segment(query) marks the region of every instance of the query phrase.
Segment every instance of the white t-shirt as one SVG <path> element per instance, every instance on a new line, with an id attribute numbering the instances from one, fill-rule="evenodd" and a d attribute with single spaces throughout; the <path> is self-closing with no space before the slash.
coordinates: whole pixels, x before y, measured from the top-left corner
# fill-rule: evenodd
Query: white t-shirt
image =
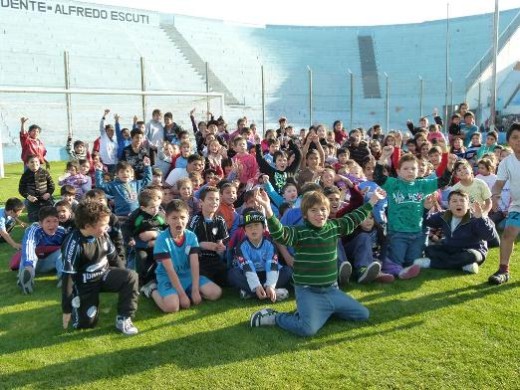
<path id="1" fill-rule="evenodd" d="M 490 190 L 491 190 L 495 183 L 497 179 L 497 176 L 494 174 L 490 174 L 486 176 L 484 176 L 480 174 L 479 174 L 475 177 L 485 182 L 488 186 Z"/>
<path id="2" fill-rule="evenodd" d="M 511 201 L 508 212 L 520 212 L 520 161 L 516 158 L 515 154 L 512 154 L 500 162 L 497 175 L 497 180 L 504 181 L 509 180 L 510 193 Z"/>
<path id="3" fill-rule="evenodd" d="M 452 191 L 458 189 L 463 190 L 468 193 L 469 197 L 470 203 L 478 202 L 482 204 L 485 201 L 491 197 L 491 192 L 489 188 L 485 182 L 479 179 L 474 178 L 473 182 L 470 186 L 465 186 L 460 182 L 457 183 L 452 187 Z"/>

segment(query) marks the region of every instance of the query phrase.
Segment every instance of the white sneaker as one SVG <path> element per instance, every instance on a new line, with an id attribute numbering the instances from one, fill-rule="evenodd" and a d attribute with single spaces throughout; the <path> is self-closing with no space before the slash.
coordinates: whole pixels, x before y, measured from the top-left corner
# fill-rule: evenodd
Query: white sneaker
<path id="1" fill-rule="evenodd" d="M 276 323 L 275 319 L 278 312 L 269 308 L 265 308 L 252 314 L 250 318 L 250 327 L 256 327 L 270 325 L 275 325 Z"/>
<path id="2" fill-rule="evenodd" d="M 25 268 L 19 273 L 18 278 L 18 284 L 22 290 L 23 294 L 32 294 L 34 290 L 34 276 L 30 269 L 26 268 Z"/>
<path id="3" fill-rule="evenodd" d="M 465 272 L 472 274 L 478 274 L 479 270 L 479 266 L 478 265 L 475 261 L 474 263 L 469 264 L 462 267 L 462 270 Z"/>
<path id="4" fill-rule="evenodd" d="M 116 318 L 116 328 L 126 335 L 134 335 L 138 333 L 138 329 L 134 326 L 130 317 L 126 317 L 118 316 Z"/>
<path id="5" fill-rule="evenodd" d="M 148 298 L 151 298 L 153 291 L 157 290 L 157 286 L 156 282 L 152 280 L 141 287 L 140 292 Z"/>
<path id="6" fill-rule="evenodd" d="M 289 298 L 289 292 L 287 289 L 283 288 L 277 288 L 276 290 L 275 288 L 276 297 L 276 301 L 281 301 L 285 300 Z"/>
<path id="7" fill-rule="evenodd" d="M 419 258 L 415 260 L 414 259 L 414 264 L 418 265 L 422 268 L 430 268 L 431 264 L 431 262 L 430 258 L 425 257 L 423 258 Z"/>

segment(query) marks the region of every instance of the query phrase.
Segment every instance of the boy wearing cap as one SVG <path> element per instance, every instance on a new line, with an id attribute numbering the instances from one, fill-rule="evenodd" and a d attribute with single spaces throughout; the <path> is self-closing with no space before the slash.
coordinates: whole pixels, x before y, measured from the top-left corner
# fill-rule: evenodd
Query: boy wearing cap
<path id="1" fill-rule="evenodd" d="M 270 240 L 264 237 L 265 223 L 265 216 L 260 212 L 253 209 L 248 209 L 244 211 L 242 227 L 243 225 L 246 237 L 243 240 L 237 247 L 233 267 L 228 272 L 228 279 L 230 284 L 240 290 L 240 297 L 246 299 L 256 295 L 260 300 L 269 299 L 273 302 L 285 299 L 290 295 L 285 287 L 289 282 L 292 276 L 292 271 L 289 267 L 280 265 L 278 259 L 274 245 Z"/>

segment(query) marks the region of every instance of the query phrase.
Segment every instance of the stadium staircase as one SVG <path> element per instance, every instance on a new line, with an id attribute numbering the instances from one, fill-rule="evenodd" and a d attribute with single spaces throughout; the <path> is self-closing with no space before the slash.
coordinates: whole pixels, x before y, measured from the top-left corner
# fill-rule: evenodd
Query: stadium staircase
<path id="1" fill-rule="evenodd" d="M 373 38 L 369 35 L 359 35 L 358 40 L 359 56 L 361 64 L 362 80 L 364 99 L 380 99 L 381 95 L 378 74 Z"/>
<path id="2" fill-rule="evenodd" d="M 161 28 L 167 35 L 176 47 L 177 47 L 199 75 L 204 78 L 206 77 L 206 63 L 174 25 L 168 24 L 161 24 Z M 212 70 L 208 65 L 208 78 L 210 91 L 215 91 L 224 93 L 225 101 L 226 105 L 240 105 L 240 102 Z"/>

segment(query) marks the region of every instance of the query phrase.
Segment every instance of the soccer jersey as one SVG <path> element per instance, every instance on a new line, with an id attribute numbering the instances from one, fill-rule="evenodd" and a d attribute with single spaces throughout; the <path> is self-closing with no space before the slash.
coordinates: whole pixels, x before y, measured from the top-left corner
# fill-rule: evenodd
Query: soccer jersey
<path id="1" fill-rule="evenodd" d="M 196 234 L 188 230 L 184 230 L 184 235 L 181 243 L 176 243 L 172 236 L 169 228 L 159 234 L 156 240 L 154 248 L 154 258 L 158 263 L 156 270 L 157 279 L 169 279 L 167 272 L 162 263 L 163 260 L 167 259 L 171 259 L 175 271 L 180 279 L 191 276 L 191 270 L 189 258 L 189 255 L 193 253 L 198 253 L 199 249 L 199 245 Z"/>
<path id="2" fill-rule="evenodd" d="M 63 272 L 69 274 L 75 275 L 74 279 L 76 282 L 87 283 L 100 280 L 110 266 L 116 266 L 120 268 L 124 268 L 114 245 L 110 239 L 107 233 L 98 238 L 84 236 L 78 229 L 74 229 L 66 238 L 62 246 Z"/>
<path id="3" fill-rule="evenodd" d="M 193 216 L 188 223 L 188 229 L 192 231 L 200 242 L 216 242 L 220 240 L 224 240 L 228 238 L 228 232 L 224 218 L 219 215 L 214 216 L 212 219 L 205 219 L 201 212 Z M 218 252 L 201 249 L 200 253 L 203 258 L 207 259 L 211 258 L 217 260 L 219 260 Z"/>
<path id="4" fill-rule="evenodd" d="M 27 228 L 22 240 L 22 249 L 21 264 L 27 263 L 29 264 L 33 264 L 38 260 L 37 253 L 37 247 L 42 246 L 60 246 L 64 240 L 66 233 L 64 228 L 60 226 L 57 229 L 54 235 L 48 235 L 38 223 L 34 223 L 29 227 Z"/>

